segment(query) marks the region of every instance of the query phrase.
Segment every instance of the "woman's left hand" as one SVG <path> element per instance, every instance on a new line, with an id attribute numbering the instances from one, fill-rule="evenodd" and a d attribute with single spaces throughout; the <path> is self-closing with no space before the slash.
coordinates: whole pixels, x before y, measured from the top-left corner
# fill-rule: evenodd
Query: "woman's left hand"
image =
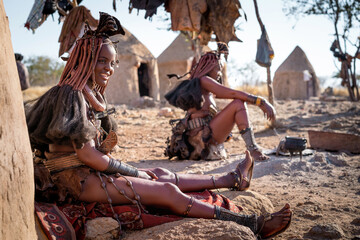
<path id="1" fill-rule="evenodd" d="M 142 178 L 155 181 L 156 180 L 159 178 L 156 175 L 156 174 L 149 170 L 139 170 L 139 178 Z"/>
<path id="2" fill-rule="evenodd" d="M 267 120 L 275 120 L 275 116 L 276 112 L 274 107 L 265 99 L 262 99 L 262 101 L 259 107 L 263 111 L 265 116 L 266 116 Z"/>

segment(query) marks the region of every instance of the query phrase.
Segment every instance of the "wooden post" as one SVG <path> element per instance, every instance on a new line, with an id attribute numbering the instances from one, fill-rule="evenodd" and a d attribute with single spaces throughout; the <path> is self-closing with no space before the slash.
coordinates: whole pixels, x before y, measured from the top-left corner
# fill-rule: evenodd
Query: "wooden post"
<path id="1" fill-rule="evenodd" d="M 273 105 L 274 103 L 274 99 L 273 88 L 271 76 L 270 67 L 267 67 L 267 78 L 268 94 L 268 98 L 269 102 Z M 261 29 L 262 30 L 264 26 L 261 20 L 258 9 L 257 2 L 256 0 L 252 0 L 254 1 L 254 4 L 256 15 L 257 18 Z"/>
<path id="2" fill-rule="evenodd" d="M 267 67 L 267 78 L 268 94 L 269 96 L 268 97 L 269 101 L 273 106 L 274 102 L 273 87 L 271 76 L 271 74 L 270 67 Z"/>
<path id="3" fill-rule="evenodd" d="M 35 192 L 32 154 L 24 112 L 22 93 L 12 45 L 8 19 L 6 15 L 4 5 L 2 0 L 0 0 L 0 100 L 1 109 L 0 114 L 0 216 L 0 239 L 37 239 L 35 229 L 34 206 L 34 190 Z"/>

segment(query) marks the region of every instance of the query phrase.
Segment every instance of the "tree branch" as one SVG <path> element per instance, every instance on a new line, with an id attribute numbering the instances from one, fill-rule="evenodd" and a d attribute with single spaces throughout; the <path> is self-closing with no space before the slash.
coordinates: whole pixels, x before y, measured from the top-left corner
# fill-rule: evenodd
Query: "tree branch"
<path id="1" fill-rule="evenodd" d="M 264 26 L 260 17 L 258 9 L 257 1 L 255 0 L 253 0 L 255 9 L 256 16 L 258 21 L 261 28 L 261 30 L 262 30 Z"/>

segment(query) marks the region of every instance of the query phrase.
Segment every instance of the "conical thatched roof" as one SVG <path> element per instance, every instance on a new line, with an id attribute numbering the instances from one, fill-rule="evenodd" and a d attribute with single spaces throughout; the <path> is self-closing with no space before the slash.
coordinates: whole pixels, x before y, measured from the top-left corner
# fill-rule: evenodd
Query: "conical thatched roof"
<path id="1" fill-rule="evenodd" d="M 116 44 L 117 48 L 117 52 L 118 54 L 123 56 L 130 55 L 135 55 L 141 58 L 150 59 L 154 59 L 154 57 L 152 54 L 145 45 L 140 42 L 135 36 L 126 29 L 123 26 L 124 32 L 125 30 L 125 35 L 118 35 L 111 37 L 111 40 L 117 42 L 115 41 L 120 41 Z"/>
<path id="2" fill-rule="evenodd" d="M 158 63 L 166 62 L 179 61 L 185 61 L 194 56 L 194 52 L 191 48 L 191 43 L 182 35 L 184 34 L 179 34 L 175 40 L 157 57 Z M 201 48 L 201 52 L 207 51 L 211 51 L 211 49 L 207 46 L 202 46 Z"/>
<path id="3" fill-rule="evenodd" d="M 275 73 L 286 72 L 304 72 L 302 71 L 307 70 L 311 73 L 315 72 L 312 66 L 303 50 L 298 46 L 296 46 L 294 50 L 292 52 L 286 59 L 278 68 Z"/>

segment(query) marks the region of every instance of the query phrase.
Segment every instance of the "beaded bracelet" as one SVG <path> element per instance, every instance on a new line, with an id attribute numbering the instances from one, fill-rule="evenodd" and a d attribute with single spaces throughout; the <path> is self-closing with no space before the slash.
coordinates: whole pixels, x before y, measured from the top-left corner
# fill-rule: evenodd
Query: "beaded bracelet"
<path id="1" fill-rule="evenodd" d="M 260 97 L 257 97 L 255 103 L 256 106 L 260 106 L 264 103 L 264 99 Z"/>

